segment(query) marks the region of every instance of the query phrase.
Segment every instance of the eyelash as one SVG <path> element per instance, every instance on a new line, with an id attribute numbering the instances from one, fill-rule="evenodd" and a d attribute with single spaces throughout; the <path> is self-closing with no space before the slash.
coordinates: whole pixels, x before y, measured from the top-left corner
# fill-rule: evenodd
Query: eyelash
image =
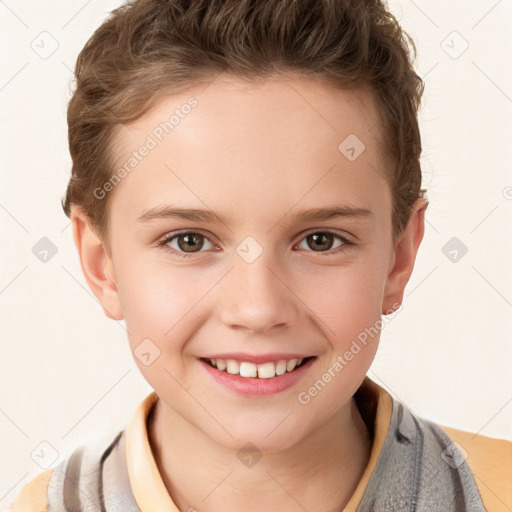
<path id="1" fill-rule="evenodd" d="M 315 234 L 331 234 L 344 244 L 333 250 L 323 251 L 306 251 L 316 253 L 322 256 L 330 256 L 339 254 L 345 252 L 347 252 L 356 244 L 345 237 L 329 230 L 317 230 L 306 233 L 299 241 L 300 242 L 309 236 Z M 157 246 L 174 254 L 181 258 L 189 258 L 203 251 L 193 252 L 188 253 L 177 251 L 171 248 L 167 244 L 173 239 L 181 235 L 190 234 L 198 234 L 202 236 L 212 243 L 207 236 L 199 231 L 181 231 L 179 232 L 175 232 L 165 235 L 165 237 L 157 242 Z"/>

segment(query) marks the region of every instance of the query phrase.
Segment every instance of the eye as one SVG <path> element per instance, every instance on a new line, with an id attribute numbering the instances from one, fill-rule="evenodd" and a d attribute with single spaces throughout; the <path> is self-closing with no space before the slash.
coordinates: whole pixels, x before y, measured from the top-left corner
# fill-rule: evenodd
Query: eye
<path id="1" fill-rule="evenodd" d="M 205 252 L 200 250 L 204 247 L 205 241 L 211 246 L 206 248 L 209 249 L 215 247 L 207 237 L 198 231 L 183 231 L 181 232 L 176 232 L 165 235 L 161 240 L 157 242 L 157 245 L 181 258 L 190 258 L 196 253 Z M 315 249 L 307 252 L 316 252 L 323 256 L 329 256 L 341 253 L 346 252 L 355 244 L 342 235 L 329 231 L 318 230 L 310 233 L 305 236 L 298 245 L 299 246 L 305 241 L 308 247 L 312 247 Z M 332 244 L 337 240 L 340 243 L 333 249 Z M 298 247 L 303 249 L 304 247 Z"/>
<path id="2" fill-rule="evenodd" d="M 310 252 L 328 253 L 321 256 L 330 255 L 341 253 L 346 251 L 355 244 L 343 236 L 330 231 L 316 231 L 308 234 L 301 242 L 305 241 L 307 246 L 308 246 L 320 249 L 319 251 L 315 250 L 307 252 Z M 336 239 L 341 242 L 341 243 L 334 248 L 337 250 L 332 250 L 332 244 Z"/>
<path id="3" fill-rule="evenodd" d="M 195 253 L 201 252 L 199 249 L 203 247 L 205 239 L 213 248 L 213 245 L 206 236 L 198 232 L 192 231 L 183 231 L 185 232 L 173 233 L 167 235 L 157 243 L 159 247 L 163 247 L 164 249 L 168 250 L 179 257 L 185 258 L 190 257 Z"/>

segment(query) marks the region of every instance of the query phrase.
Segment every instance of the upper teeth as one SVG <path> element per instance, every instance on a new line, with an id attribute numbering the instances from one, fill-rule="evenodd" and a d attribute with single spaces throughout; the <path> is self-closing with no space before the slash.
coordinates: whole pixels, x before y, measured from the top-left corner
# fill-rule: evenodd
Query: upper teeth
<path id="1" fill-rule="evenodd" d="M 220 359 L 210 359 L 211 364 L 222 371 L 226 371 L 231 374 L 238 374 L 243 377 L 248 377 L 271 378 L 277 375 L 281 375 L 292 371 L 303 362 L 303 359 L 279 360 L 276 364 L 273 362 L 268 362 L 261 364 L 256 364 L 249 362 L 240 362 L 230 359 L 226 360 Z"/>

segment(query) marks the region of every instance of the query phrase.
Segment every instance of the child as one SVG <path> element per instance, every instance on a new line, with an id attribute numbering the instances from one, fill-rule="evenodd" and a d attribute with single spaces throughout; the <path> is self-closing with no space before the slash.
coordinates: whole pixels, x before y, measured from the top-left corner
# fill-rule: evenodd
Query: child
<path id="1" fill-rule="evenodd" d="M 512 443 L 444 427 L 419 417 L 366 376 L 377 349 L 383 317 L 399 310 L 424 232 L 424 216 L 428 201 L 421 186 L 421 143 L 417 116 L 424 85 L 413 69 L 408 51 L 415 46 L 380 0 L 136 0 L 116 9 L 85 45 L 76 63 L 76 88 L 68 109 L 69 139 L 73 168 L 63 207 L 73 222 L 74 238 L 86 280 L 110 319 L 125 320 L 134 360 L 154 390 L 140 405 L 128 426 L 115 437 L 77 448 L 71 455 L 27 484 L 13 505 L 12 511 L 60 510 L 246 512 L 269 511 L 366 512 L 511 510 L 512 504 Z"/>

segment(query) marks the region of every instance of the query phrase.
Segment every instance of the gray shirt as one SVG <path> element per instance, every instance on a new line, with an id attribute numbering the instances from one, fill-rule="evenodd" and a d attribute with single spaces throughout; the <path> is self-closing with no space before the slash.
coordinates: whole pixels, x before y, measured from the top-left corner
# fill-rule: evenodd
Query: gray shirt
<path id="1" fill-rule="evenodd" d="M 348 512 L 486 512 L 475 481 L 463 456 L 440 426 L 417 416 L 396 398 L 392 397 L 392 408 L 389 428 L 383 445 L 361 501 L 356 510 L 344 510 Z M 48 487 L 48 512 L 70 511 L 75 512 L 139 512 L 129 481 L 125 455 L 125 429 L 110 439 L 80 447 L 67 457 L 53 470 Z M 364 418 L 364 392 L 359 391 L 354 395 Z M 145 511 L 141 512 L 168 512 L 168 511 Z"/>

